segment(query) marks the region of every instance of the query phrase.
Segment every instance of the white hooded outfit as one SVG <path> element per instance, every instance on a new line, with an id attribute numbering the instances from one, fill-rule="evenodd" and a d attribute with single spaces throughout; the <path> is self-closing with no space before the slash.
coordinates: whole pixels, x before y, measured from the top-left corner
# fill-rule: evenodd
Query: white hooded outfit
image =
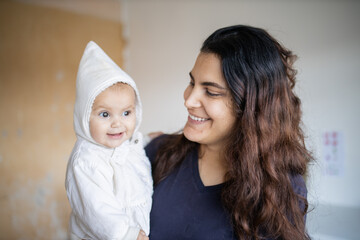
<path id="1" fill-rule="evenodd" d="M 152 183 L 150 163 L 144 152 L 142 135 L 138 131 L 142 115 L 142 108 L 139 94 L 134 81 L 111 60 L 100 47 L 93 42 L 89 42 L 81 59 L 76 82 L 76 99 L 74 111 L 74 127 L 77 139 L 68 163 L 65 183 L 67 194 L 72 210 L 70 221 L 70 229 L 71 233 L 82 239 L 99 239 L 104 240 L 108 239 L 135 240 L 141 228 L 148 235 L 149 233 L 149 217 L 152 201 Z M 126 83 L 133 88 L 136 94 L 136 125 L 133 136 L 115 148 L 108 148 L 95 142 L 90 133 L 89 121 L 93 103 L 96 97 L 103 91 L 117 82 Z"/>

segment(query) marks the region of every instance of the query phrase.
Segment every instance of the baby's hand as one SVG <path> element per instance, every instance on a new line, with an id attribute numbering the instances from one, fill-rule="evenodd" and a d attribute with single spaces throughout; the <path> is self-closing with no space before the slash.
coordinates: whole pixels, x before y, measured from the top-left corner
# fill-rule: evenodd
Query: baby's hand
<path id="1" fill-rule="evenodd" d="M 148 238 L 143 230 L 140 230 L 139 234 L 138 235 L 137 240 L 149 240 L 149 238 Z"/>

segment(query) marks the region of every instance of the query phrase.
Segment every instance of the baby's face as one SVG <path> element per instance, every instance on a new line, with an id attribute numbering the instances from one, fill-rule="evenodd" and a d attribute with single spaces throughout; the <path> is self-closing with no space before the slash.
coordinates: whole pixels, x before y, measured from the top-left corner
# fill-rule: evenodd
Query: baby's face
<path id="1" fill-rule="evenodd" d="M 90 118 L 90 132 L 93 139 L 98 143 L 110 148 L 114 148 L 120 146 L 125 141 L 131 137 L 134 131 L 136 125 L 135 102 L 135 93 L 132 87 L 126 84 L 119 84 L 119 83 L 108 88 L 98 95 L 94 101 Z"/>

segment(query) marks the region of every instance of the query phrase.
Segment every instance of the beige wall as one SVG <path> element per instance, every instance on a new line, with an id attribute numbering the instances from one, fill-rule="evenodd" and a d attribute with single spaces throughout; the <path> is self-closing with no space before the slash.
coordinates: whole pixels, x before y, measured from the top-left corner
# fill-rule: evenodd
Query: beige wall
<path id="1" fill-rule="evenodd" d="M 0 186 L 0 239 L 67 239 L 67 228 L 70 209 L 65 193 L 64 182 L 67 161 L 75 140 L 72 123 L 72 114 L 75 95 L 75 84 L 77 68 L 84 49 L 89 40 L 94 40 L 120 65 L 122 65 L 122 51 L 124 43 L 121 24 L 115 21 L 27 4 L 7 1 L 0 1 Z"/>

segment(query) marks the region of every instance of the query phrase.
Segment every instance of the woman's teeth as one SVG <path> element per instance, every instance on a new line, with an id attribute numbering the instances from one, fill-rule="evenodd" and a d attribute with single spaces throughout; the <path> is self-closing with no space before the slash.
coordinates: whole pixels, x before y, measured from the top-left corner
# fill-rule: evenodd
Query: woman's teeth
<path id="1" fill-rule="evenodd" d="M 190 118 L 196 121 L 205 121 L 209 119 L 203 118 L 201 118 L 193 116 L 189 114 Z"/>

